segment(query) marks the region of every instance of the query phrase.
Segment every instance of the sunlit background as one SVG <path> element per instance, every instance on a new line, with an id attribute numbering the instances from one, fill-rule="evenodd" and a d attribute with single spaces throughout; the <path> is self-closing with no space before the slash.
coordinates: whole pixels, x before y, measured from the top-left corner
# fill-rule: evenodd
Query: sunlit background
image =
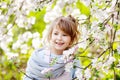
<path id="1" fill-rule="evenodd" d="M 42 40 L 43 41 L 44 40 L 44 36 L 47 30 L 43 30 L 49 26 L 49 25 L 55 18 L 63 15 L 66 16 L 70 14 L 76 18 L 77 20 L 78 18 L 79 25 L 79 29 L 81 33 L 80 38 L 79 49 L 79 53 L 77 56 L 81 62 L 81 65 L 83 69 L 76 71 L 78 80 L 83 80 L 83 76 L 85 80 L 120 80 L 120 0 L 0 0 L 0 80 L 21 80 L 24 75 L 27 61 L 33 51 L 34 50 L 39 48 L 43 46 Z"/>

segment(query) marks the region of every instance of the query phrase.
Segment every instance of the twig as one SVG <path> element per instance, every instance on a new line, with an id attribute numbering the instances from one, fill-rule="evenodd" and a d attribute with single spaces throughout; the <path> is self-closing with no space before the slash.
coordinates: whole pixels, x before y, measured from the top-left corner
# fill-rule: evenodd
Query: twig
<path id="1" fill-rule="evenodd" d="M 81 41 L 74 44 L 72 45 L 74 46 L 85 41 L 89 40 L 89 38 L 88 38 L 85 40 Z"/>
<path id="2" fill-rule="evenodd" d="M 95 59 L 93 57 L 83 56 L 78 56 L 81 57 L 85 57 L 91 59 Z"/>
<path id="3" fill-rule="evenodd" d="M 20 70 L 21 74 L 22 73 L 27 77 L 33 80 L 35 79 L 33 78 L 32 78 L 29 76 L 24 72 Z"/>
<path id="4" fill-rule="evenodd" d="M 116 73 L 114 68 L 113 67 L 114 75 L 114 80 L 116 80 Z M 113 64 L 114 64 L 114 63 L 113 62 Z"/>
<path id="5" fill-rule="evenodd" d="M 84 51 L 78 53 L 84 53 L 90 46 L 95 40 L 94 38 L 88 45 L 85 49 Z"/>
<path id="6" fill-rule="evenodd" d="M 111 48 L 109 46 L 106 50 L 101 53 L 98 57 L 99 58 L 109 49 Z M 92 61 L 91 63 L 87 65 L 84 69 L 84 70 L 88 68 L 88 67 L 92 65 Z"/>

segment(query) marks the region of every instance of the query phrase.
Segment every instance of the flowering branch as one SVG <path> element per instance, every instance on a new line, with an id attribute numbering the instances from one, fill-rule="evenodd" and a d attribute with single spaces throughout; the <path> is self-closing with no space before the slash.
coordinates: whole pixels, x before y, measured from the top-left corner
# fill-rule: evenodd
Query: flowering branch
<path id="1" fill-rule="evenodd" d="M 93 39 L 84 50 L 85 51 L 79 52 L 80 54 L 85 52 L 91 45 L 95 40 L 96 39 Z M 80 41 L 82 42 L 79 42 L 73 45 L 76 45 L 85 41 Z M 90 40 L 90 38 L 85 39 L 88 40 Z"/>

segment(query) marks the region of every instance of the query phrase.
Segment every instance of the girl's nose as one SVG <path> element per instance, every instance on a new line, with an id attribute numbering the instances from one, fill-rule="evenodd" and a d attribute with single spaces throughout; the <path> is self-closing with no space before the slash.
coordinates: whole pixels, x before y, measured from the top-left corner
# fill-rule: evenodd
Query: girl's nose
<path id="1" fill-rule="evenodd" d="M 58 35 L 57 39 L 61 40 L 62 38 L 62 36 L 60 35 Z"/>

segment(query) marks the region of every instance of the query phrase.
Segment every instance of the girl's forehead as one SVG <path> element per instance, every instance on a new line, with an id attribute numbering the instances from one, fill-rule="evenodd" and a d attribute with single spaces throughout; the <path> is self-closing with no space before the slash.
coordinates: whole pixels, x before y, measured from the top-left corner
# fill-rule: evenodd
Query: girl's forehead
<path id="1" fill-rule="evenodd" d="M 59 26 L 55 26 L 53 29 L 61 30 Z"/>
<path id="2" fill-rule="evenodd" d="M 56 28 L 53 28 L 53 32 L 59 32 L 65 34 L 69 34 L 67 33 L 58 27 L 54 27 Z"/>
<path id="3" fill-rule="evenodd" d="M 58 27 L 54 27 L 53 30 L 54 31 L 61 31 L 63 30 Z"/>

